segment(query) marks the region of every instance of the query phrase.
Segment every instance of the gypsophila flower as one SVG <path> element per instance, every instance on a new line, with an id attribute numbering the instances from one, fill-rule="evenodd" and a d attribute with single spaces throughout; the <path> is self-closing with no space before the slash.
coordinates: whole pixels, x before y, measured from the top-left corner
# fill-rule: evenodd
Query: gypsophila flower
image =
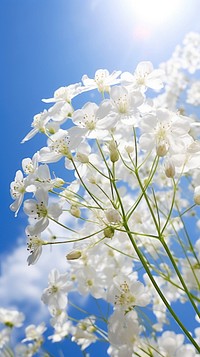
<path id="1" fill-rule="evenodd" d="M 10 188 L 10 192 L 12 197 L 15 201 L 10 205 L 10 209 L 15 212 L 15 216 L 17 216 L 19 210 L 23 202 L 24 195 L 26 191 L 26 188 L 28 185 L 29 184 L 27 179 L 23 177 L 21 170 L 18 170 L 16 173 L 15 180 L 11 183 Z"/>
<path id="2" fill-rule="evenodd" d="M 4 346 L 8 345 L 8 344 L 10 340 L 11 331 L 9 327 L 5 328 L 0 331 L 0 348 L 1 350 Z"/>
<path id="3" fill-rule="evenodd" d="M 84 87 L 81 86 L 81 83 L 76 83 L 65 87 L 61 87 L 57 89 L 54 93 L 54 97 L 53 98 L 43 99 L 41 100 L 46 103 L 57 102 L 66 102 L 71 103 L 71 100 L 76 96 L 81 93 L 85 90 Z"/>
<path id="4" fill-rule="evenodd" d="M 19 312 L 16 310 L 9 310 L 4 308 L 0 308 L 0 323 L 4 324 L 6 326 L 11 328 L 14 327 L 21 327 L 23 323 L 25 317 L 23 313 Z"/>
<path id="5" fill-rule="evenodd" d="M 163 82 L 164 74 L 163 70 L 160 69 L 154 70 L 152 63 L 148 61 L 143 61 L 145 62 L 140 62 L 137 66 L 135 71 L 133 75 L 131 73 L 127 72 L 122 73 L 121 78 L 122 83 L 125 84 L 131 85 L 137 90 L 138 88 L 145 92 L 147 88 L 151 88 L 155 90 L 160 90 L 163 86 Z"/>
<path id="6" fill-rule="evenodd" d="M 32 220 L 33 224 L 29 225 L 27 228 L 27 232 L 30 236 L 37 235 L 46 229 L 49 224 L 49 221 L 51 218 L 57 220 L 60 215 L 62 214 L 62 210 L 59 204 L 57 203 L 53 203 L 48 205 L 48 193 L 44 190 L 39 188 L 36 192 L 35 196 L 37 200 L 31 199 L 26 200 L 24 203 L 24 211 Z"/>
<path id="7" fill-rule="evenodd" d="M 48 122 L 50 119 L 48 115 L 48 111 L 46 110 L 42 111 L 44 112 L 38 114 L 34 116 L 32 124 L 33 129 L 26 135 L 22 141 L 22 143 L 23 143 L 29 140 L 35 136 L 38 132 L 43 133 L 47 132 L 46 131 L 46 126 Z"/>
<path id="8" fill-rule="evenodd" d="M 199 214 L 200 196 L 200 126 L 197 107 L 199 101 L 200 34 L 189 33 L 181 45 L 177 46 L 170 59 L 155 69 L 150 61 L 140 61 L 133 73 L 117 71 L 110 73 L 105 69 L 97 70 L 93 79 L 84 74 L 81 83 L 62 86 L 55 91 L 53 97 L 42 101 L 53 105 L 33 118 L 32 129 L 21 142 L 29 141 L 36 133 L 43 133 L 47 138 L 47 143 L 30 158 L 26 156 L 22 161 L 22 171 L 18 170 L 9 190 L 14 201 L 9 208 L 17 214 L 24 200 L 24 212 L 28 217 L 28 225 L 25 230 L 27 238 L 28 265 L 33 265 L 41 258 L 41 268 L 44 254 L 43 246 L 50 245 L 55 266 L 62 266 L 62 273 L 54 267 L 49 274 L 47 287 L 43 291 L 41 299 L 50 313 L 51 333 L 49 337 L 45 322 L 36 322 L 38 314 L 34 315 L 34 324 L 26 325 L 22 340 L 19 344 L 13 327 L 21 327 L 25 316 L 16 310 L 0 308 L 0 321 L 2 325 L 0 333 L 0 354 L 20 357 L 47 356 L 44 334 L 53 343 L 68 339 L 76 343 L 87 357 L 91 345 L 97 341 L 107 343 L 107 354 L 112 357 L 199 357 L 200 329 L 198 325 L 200 318 L 199 310 L 200 294 L 200 239 L 196 235 L 200 226 Z M 92 301 L 92 311 L 97 311 L 96 316 L 90 314 L 90 301 Z M 174 332 L 174 321 L 181 331 Z M 63 250 L 57 250 L 53 248 L 63 244 Z M 16 300 L 12 293 L 7 302 Z M 84 92 L 80 100 L 73 99 Z M 183 318 L 186 310 L 190 319 Z M 63 252 L 63 263 L 59 256 Z M 86 93 L 94 89 L 98 91 Z"/>
<path id="9" fill-rule="evenodd" d="M 22 342 L 33 341 L 39 341 L 39 343 L 42 343 L 43 341 L 43 336 L 42 336 L 45 331 L 46 331 L 46 327 L 44 323 L 42 323 L 37 326 L 36 326 L 32 324 L 26 327 L 25 332 L 26 334 L 26 338 L 22 340 Z"/>
<path id="10" fill-rule="evenodd" d="M 121 73 L 121 71 L 113 71 L 110 75 L 107 69 L 100 69 L 95 72 L 95 76 L 94 79 L 90 79 L 87 75 L 85 75 L 82 77 L 82 81 L 87 90 L 89 90 L 97 88 L 99 92 L 103 93 L 104 92 L 109 92 L 110 90 L 110 86 L 116 84 L 120 82 L 119 78 L 118 78 Z"/>
<path id="11" fill-rule="evenodd" d="M 79 322 L 75 328 L 74 333 L 73 331 L 72 341 L 74 341 L 79 345 L 81 346 L 81 350 L 85 350 L 90 344 L 95 342 L 97 340 L 97 336 L 93 333 L 96 332 L 95 323 L 95 318 L 94 316 L 90 316 L 90 317 L 80 321 Z"/>
<path id="12" fill-rule="evenodd" d="M 32 265 L 36 263 L 40 257 L 42 253 L 42 245 L 45 243 L 44 240 L 42 240 L 40 235 L 30 236 L 28 233 L 27 236 L 27 249 L 30 253 L 29 257 L 27 259 L 28 265 Z"/>
<path id="13" fill-rule="evenodd" d="M 47 305 L 51 307 L 52 306 L 58 308 L 63 309 L 66 307 L 67 303 L 67 295 L 66 295 L 70 290 L 72 285 L 68 278 L 68 274 L 60 274 L 58 270 L 54 269 L 49 275 L 49 279 L 48 288 L 45 289 L 43 293 L 41 298 L 43 302 Z"/>
<path id="14" fill-rule="evenodd" d="M 127 277 L 121 276 L 123 275 L 119 276 L 113 278 L 113 281 L 109 288 L 107 292 L 107 297 L 108 301 L 112 302 L 115 306 L 120 308 L 124 310 L 124 311 L 128 311 L 130 310 L 135 306 L 146 306 L 150 301 L 150 296 L 148 293 L 148 291 L 141 282 L 137 281 L 132 281 Z"/>
<path id="15" fill-rule="evenodd" d="M 189 122 L 185 119 L 167 110 L 159 109 L 153 114 L 150 114 L 145 116 L 141 121 L 140 125 L 142 132 L 140 139 L 140 147 L 145 150 L 150 150 L 155 147 L 158 156 L 165 156 L 168 152 L 173 153 L 177 153 L 182 151 L 191 139 L 188 133 L 189 131 Z"/>

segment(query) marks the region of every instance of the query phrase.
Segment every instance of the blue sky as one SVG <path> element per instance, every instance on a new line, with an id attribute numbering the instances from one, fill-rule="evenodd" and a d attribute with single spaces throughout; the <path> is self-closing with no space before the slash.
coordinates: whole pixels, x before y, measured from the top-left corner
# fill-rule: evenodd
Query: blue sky
<path id="1" fill-rule="evenodd" d="M 0 32 L 1 54 L 0 58 L 1 78 L 1 134 L 3 141 L 1 156 L 2 167 L 1 172 L 1 185 L 0 214 L 1 233 L 0 248 L 2 267 L 1 283 L 5 292 L 1 296 L 1 305 L 5 306 L 9 304 L 14 306 L 20 303 L 20 294 L 24 294 L 26 301 L 26 310 L 29 311 L 29 298 L 31 307 L 34 300 L 24 292 L 26 284 L 32 285 L 34 281 L 38 282 L 42 290 L 46 285 L 45 277 L 49 270 L 41 265 L 43 272 L 38 279 L 39 271 L 35 268 L 30 272 L 31 267 L 26 267 L 26 251 L 16 242 L 24 240 L 24 230 L 26 223 L 22 210 L 17 219 L 9 209 L 11 202 L 9 191 L 10 182 L 14 179 L 15 173 L 21 166 L 21 160 L 25 157 L 31 157 L 45 142 L 43 138 L 39 136 L 24 144 L 20 144 L 21 140 L 29 131 L 33 116 L 43 110 L 45 106 L 40 99 L 51 97 L 53 93 L 58 87 L 80 81 L 83 74 L 87 74 L 91 78 L 97 69 L 106 68 L 111 71 L 116 69 L 133 71 L 139 61 L 144 60 L 151 60 L 155 67 L 161 62 L 168 59 L 176 46 L 188 31 L 200 31 L 199 12 L 199 0 L 182 0 L 181 7 L 177 11 L 157 25 L 148 22 L 136 16 L 133 5 L 138 0 L 10 0 L 0 0 Z M 18 278 L 26 281 L 25 285 L 16 286 L 16 290 L 13 295 L 11 282 Z M 28 281 L 31 274 L 36 276 Z M 79 356 L 77 349 L 73 355 Z M 168 4 L 176 1 L 168 0 Z M 14 267 L 14 262 L 19 265 Z M 24 259 L 24 265 L 20 262 Z M 12 269 L 16 269 L 15 275 Z"/>

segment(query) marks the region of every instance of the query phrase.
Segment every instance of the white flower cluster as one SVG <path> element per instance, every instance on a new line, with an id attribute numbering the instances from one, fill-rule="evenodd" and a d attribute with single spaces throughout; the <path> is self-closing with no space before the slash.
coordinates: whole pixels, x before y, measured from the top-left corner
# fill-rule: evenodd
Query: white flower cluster
<path id="1" fill-rule="evenodd" d="M 15 179 L 11 184 L 11 195 L 14 200 L 10 207 L 17 214 L 22 204 L 29 221 L 26 231 L 29 254 L 28 264 L 35 264 L 41 255 L 43 246 L 48 245 L 74 243 L 73 250 L 65 255 L 70 267 L 64 275 L 55 269 L 49 274 L 48 287 L 43 291 L 42 300 L 49 308 L 54 333 L 49 338 L 55 343 L 69 336 L 84 350 L 101 339 L 109 343 L 108 354 L 113 357 L 146 356 L 195 357 L 199 354 L 200 328 L 191 333 L 178 316 L 174 307 L 175 302 L 190 304 L 193 310 L 193 318 L 200 317 L 198 306 L 200 302 L 200 239 L 190 240 L 184 219 L 191 213 L 195 220 L 194 206 L 200 204 L 200 143 L 193 133 L 197 123 L 177 105 L 181 92 L 187 88 L 185 69 L 194 74 L 200 65 L 198 54 L 200 34 L 188 34 L 182 47 L 178 47 L 170 60 L 159 69 L 154 69 L 151 62 L 140 62 L 133 73 L 116 71 L 112 73 L 102 69 L 95 72 L 94 80 L 84 74 L 82 82 L 59 88 L 51 99 L 44 99 L 44 103 L 55 103 L 49 109 L 35 116 L 32 125 L 33 129 L 23 138 L 23 143 L 38 133 L 47 135 L 47 145 L 39 150 L 32 158 L 22 160 L 22 170 L 17 171 Z M 98 317 L 92 314 L 76 322 L 68 310 L 72 292 L 77 292 L 81 295 L 103 300 L 112 307 L 112 314 L 102 319 L 107 326 L 103 329 Z M 45 329 L 44 324 L 38 327 L 28 326 L 24 342 L 33 340 L 39 347 L 43 341 L 41 335 Z M 80 109 L 73 108 L 73 100 L 77 95 L 97 89 L 94 103 L 89 101 Z M 50 173 L 50 164 L 58 162 L 62 158 L 64 162 L 63 178 L 56 177 Z M 172 331 L 164 331 L 172 317 L 182 330 L 179 335 Z M 63 216 L 67 211 L 75 223 L 66 227 Z M 66 239 L 57 235 L 57 227 L 67 230 Z M 69 183 L 67 170 L 74 170 L 74 179 Z M 149 327 L 145 314 L 151 309 L 151 324 Z M 187 198 L 192 189 L 194 200 Z M 196 100 L 187 99 L 189 103 L 196 105 Z M 7 338 L 6 332 L 2 332 L 2 340 Z M 24 195 L 33 195 L 23 202 Z M 20 355 L 25 356 L 22 345 Z M 190 181 L 186 188 L 185 177 Z M 194 93 L 199 86 L 192 86 Z M 184 333 L 188 340 L 184 344 Z"/>

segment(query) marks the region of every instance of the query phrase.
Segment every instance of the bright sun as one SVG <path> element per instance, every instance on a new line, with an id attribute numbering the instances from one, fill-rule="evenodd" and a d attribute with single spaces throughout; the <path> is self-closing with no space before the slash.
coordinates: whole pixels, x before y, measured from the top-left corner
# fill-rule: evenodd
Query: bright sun
<path id="1" fill-rule="evenodd" d="M 144 22 L 148 24 L 154 25 L 158 25 L 165 22 L 169 21 L 179 12 L 181 12 L 181 3 L 183 6 L 183 4 L 182 0 L 133 0 L 129 1 L 129 5 L 130 5 L 130 3 L 137 21 L 140 22 Z"/>

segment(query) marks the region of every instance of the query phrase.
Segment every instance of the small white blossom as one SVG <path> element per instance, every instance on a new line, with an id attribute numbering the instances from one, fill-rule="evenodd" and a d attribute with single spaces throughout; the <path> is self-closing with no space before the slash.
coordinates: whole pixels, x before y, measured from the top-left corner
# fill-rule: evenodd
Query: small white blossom
<path id="1" fill-rule="evenodd" d="M 1 349 L 9 343 L 11 334 L 11 330 L 8 326 L 7 328 L 3 328 L 0 332 L 0 349 Z"/>
<path id="2" fill-rule="evenodd" d="M 16 310 L 11 310 L 3 308 L 0 308 L 0 323 L 1 323 L 8 327 L 21 327 L 25 318 L 24 314 Z"/>
<path id="3" fill-rule="evenodd" d="M 58 270 L 54 269 L 49 275 L 48 288 L 45 289 L 42 295 L 41 300 L 47 305 L 54 308 L 63 309 L 66 307 L 67 303 L 67 292 L 69 292 L 72 286 L 72 283 L 70 283 L 69 279 L 67 274 L 60 274 Z"/>
<path id="4" fill-rule="evenodd" d="M 175 154 L 182 151 L 186 146 L 191 139 L 190 135 L 188 134 L 190 126 L 187 120 L 167 110 L 163 109 L 159 109 L 153 114 L 146 115 L 141 121 L 140 126 L 142 133 L 140 140 L 140 147 L 144 150 L 150 150 L 154 147 L 156 148 L 158 156 L 164 156 L 168 152 Z"/>
<path id="5" fill-rule="evenodd" d="M 29 184 L 26 178 L 23 177 L 23 174 L 21 170 L 18 170 L 16 173 L 15 179 L 10 185 L 10 192 L 11 196 L 15 201 L 10 205 L 10 209 L 15 212 L 15 216 L 17 216 L 19 210 L 23 202 L 25 191 L 26 193 L 26 188 L 28 185 Z"/>
<path id="6" fill-rule="evenodd" d="M 141 89 L 144 93 L 148 87 L 149 88 L 156 90 L 160 90 L 163 86 L 163 80 L 164 74 L 163 70 L 159 69 L 154 70 L 152 63 L 148 61 L 143 61 L 138 64 L 135 71 L 133 75 L 131 73 L 127 72 L 122 73 L 121 78 L 122 84 L 131 85 L 136 89 Z"/>
<path id="7" fill-rule="evenodd" d="M 22 342 L 33 341 L 39 341 L 41 344 L 43 341 L 43 334 L 46 330 L 45 324 L 43 323 L 42 323 L 37 326 L 36 326 L 33 324 L 30 325 L 25 328 L 26 338 L 22 340 Z"/>
<path id="8" fill-rule="evenodd" d="M 116 307 L 119 307 L 125 311 L 129 311 L 130 310 L 135 306 L 146 306 L 150 301 L 150 296 L 147 289 L 141 282 L 133 280 L 131 281 L 129 277 L 121 276 L 123 275 L 119 275 L 115 277 L 114 276 L 113 281 L 108 289 L 107 293 L 107 297 L 108 301 L 112 302 Z"/>
<path id="9" fill-rule="evenodd" d="M 46 126 L 49 120 L 50 119 L 48 115 L 48 111 L 46 110 L 42 111 L 44 112 L 38 114 L 34 116 L 33 121 L 31 125 L 33 128 L 24 138 L 22 141 L 22 143 L 23 143 L 29 140 L 35 136 L 38 132 L 43 133 L 47 132 L 46 131 Z"/>
<path id="10" fill-rule="evenodd" d="M 84 91 L 84 87 L 81 86 L 81 83 L 77 83 L 67 86 L 58 88 L 54 93 L 54 97 L 53 98 L 43 99 L 41 100 L 46 103 L 57 102 L 66 102 L 71 103 L 71 100 L 76 96 Z"/>
<path id="11" fill-rule="evenodd" d="M 110 90 L 110 86 L 116 84 L 117 84 L 120 82 L 119 78 L 118 78 L 121 73 L 121 71 L 113 71 L 110 75 L 107 69 L 100 69 L 95 72 L 95 74 L 94 79 L 89 78 L 86 74 L 82 77 L 82 81 L 87 90 L 91 90 L 97 88 L 99 92 L 103 93 L 104 92 L 109 92 Z"/>
<path id="12" fill-rule="evenodd" d="M 62 209 L 58 203 L 53 203 L 48 205 L 48 194 L 45 190 L 41 189 L 38 189 L 35 194 L 36 200 L 34 199 L 29 199 L 24 202 L 24 211 L 32 220 L 33 224 L 29 225 L 27 228 L 27 234 L 31 235 L 32 236 L 37 235 L 46 229 L 49 224 L 49 221 L 52 217 L 52 219 L 57 220 L 62 213 Z"/>
<path id="13" fill-rule="evenodd" d="M 95 321 L 95 317 L 93 316 L 91 316 L 85 319 L 81 320 L 80 320 L 76 327 L 75 326 L 72 338 L 72 341 L 74 341 L 79 345 L 81 346 L 81 350 L 85 350 L 90 344 L 95 342 L 97 340 L 97 336 L 93 333 L 96 331 L 95 325 L 94 327 Z"/>
<path id="14" fill-rule="evenodd" d="M 42 246 L 45 242 L 41 239 L 40 235 L 30 236 L 28 233 L 27 235 L 27 249 L 30 253 L 29 257 L 27 259 L 28 265 L 32 265 L 36 263 L 40 257 L 42 253 Z"/>

